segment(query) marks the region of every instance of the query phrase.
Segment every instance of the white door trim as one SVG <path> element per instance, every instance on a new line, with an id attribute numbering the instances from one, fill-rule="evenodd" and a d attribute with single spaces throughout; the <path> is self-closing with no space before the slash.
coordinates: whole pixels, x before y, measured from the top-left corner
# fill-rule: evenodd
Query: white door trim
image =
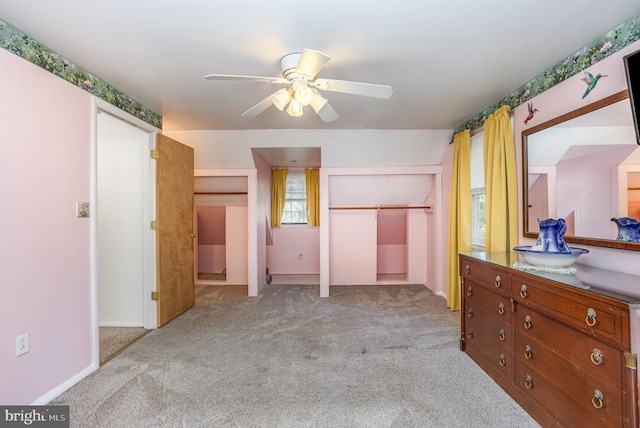
<path id="1" fill-rule="evenodd" d="M 98 305 L 97 238 L 97 223 L 95 214 L 97 205 L 97 120 L 99 110 L 105 112 L 143 130 L 149 134 L 149 149 L 155 149 L 156 134 L 161 132 L 161 130 L 106 102 L 94 96 L 94 102 L 91 109 L 91 133 L 92 137 L 91 146 L 91 170 L 90 219 L 90 245 L 91 299 L 93 326 L 93 354 L 92 363 L 94 370 L 99 367 Z M 155 303 L 150 300 L 151 292 L 156 290 L 156 249 L 155 234 L 148 227 L 144 241 L 144 282 L 143 286 L 144 294 L 150 298 L 144 298 L 143 317 L 143 324 L 144 328 L 152 329 L 157 327 L 157 308 Z M 143 184 L 146 191 L 145 199 L 149 202 L 143 205 L 143 216 L 149 225 L 151 220 L 155 219 L 155 161 L 149 158 L 148 171 L 142 176 L 147 178 Z"/>

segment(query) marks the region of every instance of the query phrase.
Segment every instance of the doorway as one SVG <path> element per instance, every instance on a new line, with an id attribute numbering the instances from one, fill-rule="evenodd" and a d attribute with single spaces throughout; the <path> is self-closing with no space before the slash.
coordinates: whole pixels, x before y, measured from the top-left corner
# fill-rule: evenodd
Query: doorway
<path id="1" fill-rule="evenodd" d="M 98 361 L 102 364 L 154 327 L 145 322 L 145 285 L 149 282 L 148 265 L 148 226 L 150 194 L 149 190 L 150 174 L 149 149 L 150 133 L 105 111 L 99 110 L 96 119 L 96 157 L 95 206 L 93 210 L 95 218 L 96 274 L 96 304 L 98 331 Z"/>

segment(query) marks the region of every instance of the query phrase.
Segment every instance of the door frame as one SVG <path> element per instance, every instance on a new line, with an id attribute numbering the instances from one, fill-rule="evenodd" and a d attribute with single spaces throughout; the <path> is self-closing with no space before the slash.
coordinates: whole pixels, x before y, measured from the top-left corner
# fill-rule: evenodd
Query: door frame
<path id="1" fill-rule="evenodd" d="M 96 370 L 99 366 L 98 284 L 97 225 L 96 217 L 97 199 L 97 119 L 99 111 L 105 112 L 134 126 L 148 133 L 149 139 L 149 150 L 155 149 L 156 136 L 161 130 L 102 100 L 94 97 L 91 112 L 92 135 L 91 150 L 90 221 L 90 248 L 91 296 L 93 344 L 93 352 L 92 365 Z M 144 228 L 145 232 L 144 240 L 143 295 L 150 297 L 143 299 L 143 327 L 147 329 L 157 329 L 157 305 L 150 298 L 151 292 L 156 290 L 157 283 L 156 272 L 156 246 L 155 233 L 149 228 Z M 145 189 L 145 199 L 149 202 L 143 205 L 143 217 L 145 222 L 150 225 L 151 220 L 155 218 L 156 208 L 155 204 L 156 172 L 155 163 L 149 156 L 148 168 L 143 175 L 143 185 Z"/>

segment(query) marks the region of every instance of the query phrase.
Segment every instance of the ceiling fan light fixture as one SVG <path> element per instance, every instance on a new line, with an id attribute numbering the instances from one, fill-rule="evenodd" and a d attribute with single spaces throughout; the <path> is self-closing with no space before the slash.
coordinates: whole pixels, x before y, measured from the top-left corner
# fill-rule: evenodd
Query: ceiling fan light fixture
<path id="1" fill-rule="evenodd" d="M 299 117 L 303 116 L 303 109 L 301 104 L 297 102 L 295 98 L 293 98 L 289 104 L 287 111 L 288 114 L 293 117 Z"/>
<path id="2" fill-rule="evenodd" d="M 300 84 L 295 90 L 294 97 L 297 102 L 303 106 L 309 105 L 313 102 L 314 96 L 314 91 L 305 84 Z"/>
<path id="3" fill-rule="evenodd" d="M 281 111 L 285 110 L 284 109 L 291 100 L 292 99 L 292 95 L 288 88 L 282 88 L 273 94 L 271 98 L 274 105 Z"/>

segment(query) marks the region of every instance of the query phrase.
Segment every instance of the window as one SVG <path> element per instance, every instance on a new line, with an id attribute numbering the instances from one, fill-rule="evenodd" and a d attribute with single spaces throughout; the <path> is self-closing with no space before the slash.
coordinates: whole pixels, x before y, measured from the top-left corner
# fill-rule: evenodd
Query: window
<path id="1" fill-rule="evenodd" d="M 307 224 L 306 193 L 306 181 L 305 174 L 295 173 L 288 173 L 286 181 L 286 191 L 284 207 L 281 224 Z"/>
<path id="2" fill-rule="evenodd" d="M 484 177 L 484 132 L 471 137 L 471 151 L 470 155 L 471 161 L 470 169 L 471 181 L 472 207 L 472 246 L 484 247 L 486 234 L 486 199 Z"/>

